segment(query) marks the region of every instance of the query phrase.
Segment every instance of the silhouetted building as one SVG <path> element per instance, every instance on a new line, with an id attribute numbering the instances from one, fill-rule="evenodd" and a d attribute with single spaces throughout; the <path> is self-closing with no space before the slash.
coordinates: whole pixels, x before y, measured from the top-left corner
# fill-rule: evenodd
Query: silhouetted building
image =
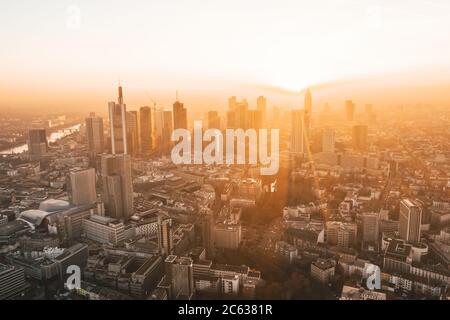
<path id="1" fill-rule="evenodd" d="M 118 103 L 112 102 L 108 102 L 109 115 L 111 138 L 112 154 L 128 154 L 127 139 L 127 117 L 126 106 L 123 102 L 122 87 L 119 86 L 118 89 L 119 96 L 118 97 Z"/>
<path id="2" fill-rule="evenodd" d="M 141 148 L 141 152 L 142 154 L 146 154 L 150 153 L 153 147 L 152 144 L 152 127 L 151 108 L 146 106 L 140 108 L 140 132 Z"/>

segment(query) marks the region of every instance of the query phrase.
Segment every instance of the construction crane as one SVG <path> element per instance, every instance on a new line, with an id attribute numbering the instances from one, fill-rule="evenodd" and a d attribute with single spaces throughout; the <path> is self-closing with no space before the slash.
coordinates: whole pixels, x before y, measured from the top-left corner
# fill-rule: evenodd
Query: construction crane
<path id="1" fill-rule="evenodd" d="M 148 98 L 153 104 L 152 111 L 154 112 L 156 111 L 157 103 L 150 95 L 147 90 L 146 92 L 145 92 Z"/>

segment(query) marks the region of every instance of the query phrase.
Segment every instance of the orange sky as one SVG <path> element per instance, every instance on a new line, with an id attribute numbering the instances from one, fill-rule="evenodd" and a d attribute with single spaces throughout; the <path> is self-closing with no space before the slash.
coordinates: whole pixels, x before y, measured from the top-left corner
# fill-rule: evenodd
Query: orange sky
<path id="1" fill-rule="evenodd" d="M 101 1 L 21 1 L 5 0 L 0 2 L 0 35 L 2 42 L 0 53 L 0 108 L 28 107 L 69 108 L 101 110 L 106 107 L 106 102 L 116 97 L 116 88 L 119 77 L 124 87 L 126 101 L 131 108 L 150 103 L 147 94 L 153 97 L 161 106 L 170 106 L 177 89 L 188 107 L 194 110 L 226 106 L 226 96 L 245 95 L 251 103 L 260 94 L 267 95 L 271 103 L 293 105 L 300 99 L 285 93 L 311 86 L 315 89 L 315 101 L 338 101 L 343 97 L 365 100 L 379 99 L 379 90 L 387 92 L 402 88 L 388 96 L 401 102 L 416 99 L 445 103 L 449 101 L 445 91 L 450 83 L 450 44 L 447 37 L 450 26 L 450 4 L 444 0 L 385 1 L 381 0 L 330 0 L 308 1 L 291 0 L 205 1 Z M 411 87 L 422 88 L 405 95 Z M 283 88 L 282 93 L 272 88 Z M 372 87 L 372 94 L 365 87 Z"/>

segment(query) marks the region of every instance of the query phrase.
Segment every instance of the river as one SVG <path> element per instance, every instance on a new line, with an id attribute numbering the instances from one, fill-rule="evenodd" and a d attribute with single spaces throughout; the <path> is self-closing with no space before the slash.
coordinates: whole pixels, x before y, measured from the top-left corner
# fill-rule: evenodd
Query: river
<path id="1" fill-rule="evenodd" d="M 67 136 L 68 135 L 76 131 L 79 131 L 81 124 L 77 124 L 67 128 L 61 129 L 51 133 L 47 138 L 49 144 L 56 141 Z M 0 154 L 16 154 L 21 153 L 28 150 L 28 146 L 26 143 L 25 144 L 1 151 L 0 150 Z"/>

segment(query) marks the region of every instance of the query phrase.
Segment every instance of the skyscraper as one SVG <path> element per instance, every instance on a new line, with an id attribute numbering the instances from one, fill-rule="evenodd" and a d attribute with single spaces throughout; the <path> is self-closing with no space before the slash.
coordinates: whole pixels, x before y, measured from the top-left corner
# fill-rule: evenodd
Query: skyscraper
<path id="1" fill-rule="evenodd" d="M 267 100 L 266 99 L 264 96 L 259 96 L 257 99 L 257 110 L 259 111 L 261 119 L 261 127 L 265 127 L 266 125 Z"/>
<path id="2" fill-rule="evenodd" d="M 304 111 L 299 109 L 291 110 L 291 129 L 292 127 L 291 136 L 291 152 L 297 154 L 303 154 L 305 150 L 304 147 L 304 134 L 305 136 L 304 127 Z"/>
<path id="3" fill-rule="evenodd" d="M 126 116 L 127 136 L 127 143 L 128 153 L 134 155 L 134 156 L 138 154 L 140 150 L 139 145 L 138 121 L 138 116 L 137 111 L 128 111 L 130 112 L 126 112 Z"/>
<path id="4" fill-rule="evenodd" d="M 181 128 L 183 129 L 187 129 L 187 111 L 183 104 L 177 100 L 173 105 L 173 126 L 174 130 L 177 129 Z"/>
<path id="5" fill-rule="evenodd" d="M 402 199 L 400 202 L 399 227 L 400 238 L 410 243 L 416 243 L 420 241 L 420 230 L 422 218 L 422 208 L 418 202 L 410 199 Z"/>
<path id="6" fill-rule="evenodd" d="M 362 238 L 364 242 L 374 244 L 378 242 L 379 232 L 379 228 L 380 220 L 379 213 L 375 213 L 367 212 L 362 214 Z"/>
<path id="7" fill-rule="evenodd" d="M 46 154 L 48 151 L 48 143 L 47 139 L 46 130 L 44 129 L 30 129 L 28 135 L 28 152 L 31 157 L 39 157 Z"/>
<path id="8" fill-rule="evenodd" d="M 95 203 L 97 199 L 96 189 L 96 185 L 95 168 L 90 168 L 88 169 L 78 170 L 70 172 L 68 178 L 68 190 L 70 202 L 74 205 L 78 206 L 90 204 Z"/>
<path id="9" fill-rule="evenodd" d="M 335 132 L 333 129 L 329 128 L 325 128 L 323 132 L 322 141 L 322 152 L 329 153 L 334 153 L 335 151 Z"/>
<path id="10" fill-rule="evenodd" d="M 152 145 L 152 127 L 151 108 L 147 106 L 145 106 L 140 108 L 140 131 L 141 149 L 141 153 L 144 154 L 149 154 L 151 151 L 153 146 Z"/>
<path id="11" fill-rule="evenodd" d="M 160 253 L 165 256 L 172 254 L 173 246 L 173 230 L 172 221 L 170 218 L 166 218 L 161 216 L 158 216 L 158 242 Z"/>
<path id="12" fill-rule="evenodd" d="M 352 141 L 353 149 L 357 151 L 363 151 L 367 150 L 368 144 L 367 139 L 368 141 L 368 127 L 364 125 L 356 125 L 352 127 Z"/>
<path id="13" fill-rule="evenodd" d="M 133 192 L 131 168 L 131 160 L 130 155 L 122 154 L 111 155 L 109 154 L 101 155 L 101 166 L 102 188 L 102 197 L 108 216 L 120 219 L 127 220 L 133 215 Z"/>
<path id="14" fill-rule="evenodd" d="M 85 119 L 86 127 L 86 132 L 88 145 L 88 149 L 90 153 L 97 154 L 103 153 L 104 149 L 104 138 L 103 119 L 92 114 L 92 115 Z"/>
<path id="15" fill-rule="evenodd" d="M 309 141 L 310 135 L 310 129 L 312 113 L 312 98 L 311 93 L 309 89 L 307 89 L 305 93 L 304 100 L 304 116 L 305 130 L 306 136 Z"/>
<path id="16" fill-rule="evenodd" d="M 259 129 L 263 127 L 262 112 L 261 110 L 248 110 L 248 128 L 257 129 Z"/>
<path id="17" fill-rule="evenodd" d="M 118 86 L 118 103 L 112 102 L 108 103 L 111 136 L 112 154 L 128 154 L 127 141 L 127 129 L 126 110 L 126 106 L 123 102 L 122 86 Z"/>
<path id="18" fill-rule="evenodd" d="M 233 96 L 228 99 L 228 104 L 227 117 L 226 122 L 227 120 L 227 128 L 231 128 L 229 129 L 235 128 L 237 127 L 236 118 L 237 118 L 236 113 L 237 105 L 237 101 L 235 96 Z"/>
<path id="19" fill-rule="evenodd" d="M 346 100 L 345 103 L 346 113 L 346 117 L 347 121 L 351 122 L 354 120 L 355 106 L 352 100 Z"/>
<path id="20" fill-rule="evenodd" d="M 220 119 L 219 115 L 217 111 L 208 111 L 207 116 L 207 128 L 210 129 L 219 129 L 220 131 Z"/>

